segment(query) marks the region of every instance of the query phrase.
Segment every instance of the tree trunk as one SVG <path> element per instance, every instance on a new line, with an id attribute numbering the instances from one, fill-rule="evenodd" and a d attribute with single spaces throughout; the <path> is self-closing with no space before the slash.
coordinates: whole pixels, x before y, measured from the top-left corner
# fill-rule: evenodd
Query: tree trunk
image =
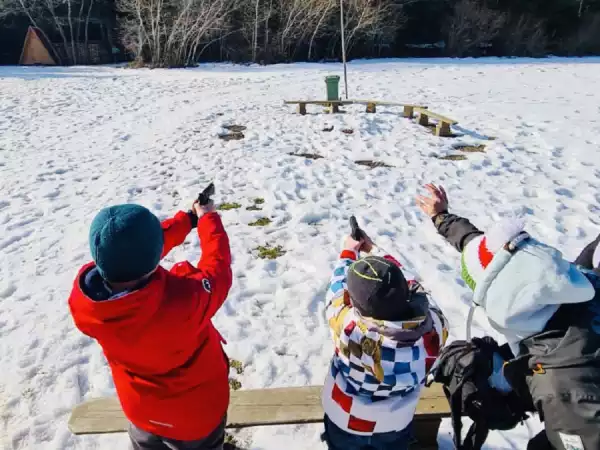
<path id="1" fill-rule="evenodd" d="M 273 0 L 270 0 L 268 13 L 265 19 L 265 23 L 264 44 L 264 54 L 266 55 L 270 53 L 268 53 L 269 33 L 269 21 L 271 16 L 272 10 L 272 6 Z"/>
<path id="2" fill-rule="evenodd" d="M 260 4 L 259 0 L 255 0 L 255 18 L 252 47 L 252 62 L 256 62 L 257 49 L 258 33 L 258 26 L 259 4 Z"/>
<path id="3" fill-rule="evenodd" d="M 46 0 L 46 6 L 47 6 L 54 23 L 54 24 L 62 39 L 67 55 L 68 57 L 69 47 L 68 40 L 60 23 L 57 18 L 56 13 L 54 9 L 54 5 L 52 4 L 52 0 Z"/>
<path id="4" fill-rule="evenodd" d="M 314 40 L 320 28 L 323 21 L 327 16 L 330 10 L 330 7 L 331 3 L 328 3 L 319 20 L 317 24 L 313 33 L 312 33 L 309 45 L 308 56 L 308 61 L 311 61 L 312 53 L 312 51 Z"/>
<path id="5" fill-rule="evenodd" d="M 80 0 L 80 7 L 77 20 L 77 31 L 76 38 L 77 42 L 81 42 L 81 31 L 82 17 L 85 4 L 85 0 Z M 87 54 L 86 57 L 86 61 L 83 63 L 87 63 Z"/>
<path id="6" fill-rule="evenodd" d="M 71 46 L 72 60 L 74 65 L 78 64 L 77 63 L 77 58 L 75 44 L 75 39 L 72 20 L 72 0 L 67 0 L 68 12 L 68 20 L 70 36 Z"/>
<path id="7" fill-rule="evenodd" d="M 84 32 L 84 45 L 85 49 L 86 61 L 88 63 L 90 62 L 89 51 L 89 23 L 92 9 L 94 2 L 94 0 L 89 0 L 88 10 L 87 12 L 85 25 Z M 112 47 L 111 50 L 112 52 Z"/>

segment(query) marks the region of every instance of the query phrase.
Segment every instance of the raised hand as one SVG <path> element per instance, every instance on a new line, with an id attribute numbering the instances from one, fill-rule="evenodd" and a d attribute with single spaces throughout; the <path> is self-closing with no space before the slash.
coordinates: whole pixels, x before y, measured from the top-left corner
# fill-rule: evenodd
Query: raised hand
<path id="1" fill-rule="evenodd" d="M 195 213 L 198 218 L 200 218 L 205 214 L 216 211 L 215 210 L 215 206 L 213 201 L 209 199 L 209 203 L 205 205 L 200 205 L 199 201 L 197 199 L 192 206 L 192 211 Z"/>
<path id="2" fill-rule="evenodd" d="M 431 196 L 427 196 L 417 195 L 416 202 L 422 211 L 430 217 L 434 217 L 438 214 L 448 211 L 448 200 L 446 192 L 441 185 L 437 186 L 433 184 L 427 184 L 425 187 Z"/>
<path id="3" fill-rule="evenodd" d="M 358 241 L 352 238 L 352 236 L 348 236 L 345 241 L 344 245 L 344 249 L 351 250 L 357 252 L 363 251 L 368 253 L 372 251 L 373 246 L 373 242 L 366 233 L 362 230 L 362 238 Z"/>

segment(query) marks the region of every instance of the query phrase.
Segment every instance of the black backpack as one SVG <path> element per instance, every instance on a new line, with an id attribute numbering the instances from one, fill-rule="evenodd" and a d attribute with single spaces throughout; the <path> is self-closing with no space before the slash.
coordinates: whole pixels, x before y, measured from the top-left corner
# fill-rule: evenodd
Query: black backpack
<path id="1" fill-rule="evenodd" d="M 513 356 L 507 348 L 498 346 L 495 340 L 488 336 L 483 338 L 474 338 L 470 341 L 454 341 L 442 350 L 428 378 L 428 385 L 434 381 L 442 384 L 451 409 L 455 450 L 479 450 L 483 446 L 490 430 L 509 430 L 527 418 L 527 405 L 514 391 L 508 394 L 500 392 L 489 385 L 488 378 L 492 373 L 494 352 L 499 353 L 506 361 Z M 474 420 L 463 443 L 461 443 L 462 419 L 464 414 Z"/>

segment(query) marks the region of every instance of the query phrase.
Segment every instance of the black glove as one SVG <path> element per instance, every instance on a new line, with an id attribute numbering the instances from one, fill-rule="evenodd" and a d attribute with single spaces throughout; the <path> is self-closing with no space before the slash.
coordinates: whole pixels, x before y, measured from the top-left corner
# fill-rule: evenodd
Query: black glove
<path id="1" fill-rule="evenodd" d="M 188 217 L 189 217 L 192 229 L 193 229 L 197 228 L 198 222 L 198 218 L 196 214 L 193 210 L 189 210 L 187 213 Z"/>

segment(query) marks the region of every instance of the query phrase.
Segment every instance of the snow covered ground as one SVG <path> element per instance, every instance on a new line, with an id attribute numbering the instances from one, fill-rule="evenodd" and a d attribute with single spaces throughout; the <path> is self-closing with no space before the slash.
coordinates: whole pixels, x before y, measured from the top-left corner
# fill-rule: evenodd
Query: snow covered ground
<path id="1" fill-rule="evenodd" d="M 324 75 L 341 73 L 340 65 L 286 65 L 266 67 L 207 65 L 194 70 L 131 70 L 112 68 L 0 68 L 0 363 L 1 449 L 88 449 L 127 448 L 127 435 L 76 438 L 69 433 L 66 423 L 70 409 L 83 399 L 114 394 L 112 380 L 99 346 L 73 328 L 66 302 L 76 270 L 90 258 L 87 243 L 88 226 L 97 209 L 120 202 L 142 203 L 162 218 L 186 207 L 210 179 L 216 181 L 218 201 L 241 202 L 243 208 L 222 213 L 233 247 L 235 281 L 230 297 L 214 321 L 228 341 L 227 352 L 247 366 L 239 378 L 244 388 L 321 384 L 332 349 L 323 315 L 323 295 L 351 213 L 378 242 L 417 271 L 449 317 L 454 337 L 463 337 L 469 292 L 460 279 L 458 254 L 444 243 L 415 205 L 414 197 L 424 182 L 442 182 L 450 193 L 451 209 L 484 228 L 500 217 L 515 213 L 526 216 L 530 232 L 574 257 L 600 230 L 600 59 L 498 60 L 360 61 L 349 66 L 350 97 L 426 104 L 460 122 L 456 138 L 439 138 L 387 107 L 366 115 L 363 107 L 350 107 L 341 115 L 312 114 L 321 109 L 309 106 L 309 115 L 299 116 L 281 101 L 324 97 Z M 319 441 L 320 426 L 258 428 L 235 433 L 254 450 L 324 448 Z M 540 428 L 533 420 L 527 427 L 490 437 L 488 448 L 523 449 L 527 438 Z M 165 267 L 181 259 L 197 260 L 200 250 L 194 234 L 166 258 Z M 434 156 L 454 153 L 453 144 L 486 144 L 485 153 L 469 153 L 464 161 L 441 160 Z M 225 142 L 216 137 L 228 123 L 247 126 L 245 140 Z M 281 245 L 287 253 L 275 261 L 258 260 L 255 247 L 266 244 Z M 381 161 L 395 167 L 370 169 L 353 163 L 366 158 Z M 266 200 L 260 212 L 245 210 L 257 196 Z M 247 224 L 266 215 L 273 220 L 267 227 L 251 227 Z M 325 158 L 312 161 L 288 153 L 318 153 Z M 447 422 L 438 438 L 443 445 L 450 442 Z M 477 330 L 482 333 L 487 323 L 478 315 Z M 341 133 L 342 128 L 353 128 L 353 135 Z"/>

